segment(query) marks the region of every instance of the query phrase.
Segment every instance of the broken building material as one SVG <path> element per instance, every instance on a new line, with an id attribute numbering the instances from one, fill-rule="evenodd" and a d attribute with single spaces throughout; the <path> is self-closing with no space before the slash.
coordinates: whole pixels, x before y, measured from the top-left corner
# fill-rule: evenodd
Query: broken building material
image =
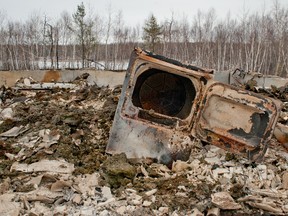
<path id="1" fill-rule="evenodd" d="M 212 203 L 214 204 L 221 209 L 226 210 L 241 209 L 241 205 L 235 202 L 234 200 L 228 192 L 218 192 L 211 195 L 212 199 Z"/>
<path id="2" fill-rule="evenodd" d="M 29 125 L 28 130 L 15 137 L 0 137 L 0 180 L 0 200 L 4 205 L 5 209 L 0 208 L 1 216 L 7 211 L 11 216 L 15 209 L 22 215 L 128 215 L 193 215 L 197 208 L 201 214 L 215 216 L 220 211 L 219 215 L 231 214 L 246 215 L 258 215 L 269 214 L 287 215 L 288 211 L 287 192 L 287 167 L 288 155 L 276 140 L 272 139 L 263 161 L 259 164 L 251 163 L 239 155 L 233 154 L 217 147 L 189 137 L 181 142 L 193 145 L 189 160 L 185 162 L 175 161 L 173 171 L 149 158 L 140 163 L 136 160 L 117 160 L 113 157 L 106 154 L 105 150 L 114 114 L 121 89 L 117 88 L 113 90 L 96 86 L 89 86 L 83 85 L 78 90 L 57 88 L 50 91 L 16 91 L 10 88 L 6 89 L 0 109 L 12 108 L 14 117 L 6 119 L 1 116 L 1 133 L 8 131 L 12 128 Z M 17 161 L 21 164 L 27 164 L 30 169 L 32 164 L 47 160 L 54 160 L 61 161 L 62 159 L 74 165 L 75 169 L 73 173 L 52 173 L 48 170 L 27 173 L 10 169 L 12 164 Z M 215 206 L 212 202 L 211 195 L 219 191 L 229 192 L 235 203 L 240 204 L 242 208 L 237 210 L 221 210 L 217 208 L 212 211 Z M 125 167 L 132 167 L 133 175 L 128 174 L 121 183 L 121 187 L 107 187 L 110 183 L 98 172 L 106 170 L 120 180 L 124 171 L 112 168 L 124 163 Z M 278 119 L 283 125 L 287 124 L 288 109 L 283 109 L 282 117 Z M 275 208 L 266 210 L 260 207 L 266 205 Z M 280 208 L 284 213 L 271 213 Z M 20 97 L 25 97 L 30 100 L 22 101 Z M 255 208 L 249 203 L 256 203 Z M 107 166 L 109 159 L 111 163 Z"/>
<path id="3" fill-rule="evenodd" d="M 16 162 L 11 166 L 11 170 L 19 171 L 24 172 L 46 172 L 65 173 L 72 173 L 74 170 L 74 164 L 67 163 L 66 161 L 50 160 L 43 160 L 38 162 L 37 162 L 27 165 L 29 164 L 20 164 L 17 162 Z"/>

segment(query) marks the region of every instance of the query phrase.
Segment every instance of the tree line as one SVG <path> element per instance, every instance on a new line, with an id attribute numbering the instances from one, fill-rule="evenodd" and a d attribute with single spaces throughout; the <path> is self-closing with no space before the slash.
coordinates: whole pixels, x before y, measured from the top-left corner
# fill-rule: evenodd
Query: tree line
<path id="1" fill-rule="evenodd" d="M 246 70 L 287 77 L 288 67 L 288 8 L 281 5 L 274 0 L 274 6 L 268 10 L 251 14 L 244 11 L 236 18 L 228 13 L 225 19 L 218 19 L 214 8 L 207 12 L 199 11 L 190 20 L 184 15 L 178 18 L 172 12 L 171 16 L 160 22 L 157 19 L 156 15 L 151 14 L 143 23 L 143 25 L 129 26 L 124 21 L 122 12 L 113 13 L 110 6 L 104 18 L 87 11 L 83 3 L 77 6 L 74 13 L 70 14 L 64 11 L 57 20 L 52 21 L 51 18 L 34 14 L 27 20 L 23 22 L 8 20 L 4 12 L 0 12 L 0 70 L 26 70 L 72 68 L 85 68 L 92 67 L 110 70 L 126 69 L 132 49 L 139 46 L 170 58 L 176 59 L 185 63 L 218 70 L 227 70 L 235 68 L 240 68 Z"/>

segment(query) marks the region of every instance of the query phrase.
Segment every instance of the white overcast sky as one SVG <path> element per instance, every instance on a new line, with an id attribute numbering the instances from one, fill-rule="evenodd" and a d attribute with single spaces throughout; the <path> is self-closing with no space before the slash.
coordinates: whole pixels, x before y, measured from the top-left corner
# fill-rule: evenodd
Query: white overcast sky
<path id="1" fill-rule="evenodd" d="M 159 21 L 169 18 L 173 12 L 175 18 L 181 19 L 185 14 L 189 22 L 199 9 L 204 12 L 214 7 L 218 18 L 224 18 L 230 10 L 232 17 L 238 17 L 242 15 L 244 10 L 249 12 L 250 14 L 256 11 L 262 12 L 264 8 L 268 12 L 273 6 L 273 2 L 276 0 L 140 0 L 142 1 L 136 0 L 0 0 L 0 11 L 4 11 L 9 19 L 20 21 L 24 21 L 28 19 L 30 15 L 34 12 L 38 13 L 44 16 L 45 15 L 51 19 L 57 19 L 61 13 L 61 12 L 65 10 L 72 14 L 80 3 L 83 2 L 86 8 L 91 7 L 94 13 L 98 14 L 103 17 L 108 9 L 109 5 L 111 5 L 112 13 L 116 14 L 120 9 L 122 12 L 124 21 L 128 25 L 133 26 L 139 24 L 143 24 L 145 19 L 152 13 L 154 14 Z M 288 0 L 278 0 L 281 6 L 288 7 Z"/>

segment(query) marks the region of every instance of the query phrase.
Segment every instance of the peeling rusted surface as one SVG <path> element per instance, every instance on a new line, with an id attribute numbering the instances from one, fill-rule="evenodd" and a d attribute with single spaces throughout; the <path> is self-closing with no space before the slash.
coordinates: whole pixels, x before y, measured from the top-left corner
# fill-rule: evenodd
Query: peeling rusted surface
<path id="1" fill-rule="evenodd" d="M 261 159 L 266 150 L 278 117 L 281 104 L 274 100 L 215 81 L 211 70 L 183 64 L 179 62 L 139 49 L 135 49 L 131 56 L 130 63 L 123 86 L 122 93 L 115 116 L 106 152 L 114 154 L 124 152 L 130 158 L 152 158 L 162 163 L 170 165 L 175 159 L 188 160 L 193 143 L 191 139 L 196 138 L 213 144 L 232 152 L 242 154 L 253 161 Z"/>
<path id="2" fill-rule="evenodd" d="M 193 130 L 193 135 L 203 140 L 235 153 L 241 153 L 251 160 L 256 160 L 261 159 L 267 149 L 267 145 L 271 137 L 271 129 L 274 128 L 277 121 L 281 105 L 279 102 L 269 98 L 254 94 L 252 92 L 240 90 L 237 88 L 221 83 L 214 83 L 207 88 L 198 114 L 197 123 Z"/>

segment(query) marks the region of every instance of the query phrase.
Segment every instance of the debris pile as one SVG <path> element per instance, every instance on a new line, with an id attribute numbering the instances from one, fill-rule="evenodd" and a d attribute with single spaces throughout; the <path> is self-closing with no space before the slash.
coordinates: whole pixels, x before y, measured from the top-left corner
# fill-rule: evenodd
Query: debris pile
<path id="1" fill-rule="evenodd" d="M 288 215 L 288 153 L 273 139 L 263 161 L 259 163 L 253 163 L 242 157 L 231 153 L 212 145 L 208 145 L 198 140 L 193 140 L 193 147 L 188 161 L 174 161 L 170 170 L 166 165 L 156 163 L 148 158 L 143 160 L 127 159 L 125 154 L 113 155 L 107 155 L 105 151 L 114 115 L 121 91 L 120 86 L 110 90 L 108 87 L 100 88 L 95 85 L 90 86 L 82 79 L 77 79 L 67 87 L 59 85 L 46 88 L 38 88 L 39 84 L 23 78 L 14 88 L 1 87 L 0 133 L 0 215 L 127 215 L 242 215 L 259 215 L 264 213 L 276 215 Z M 285 124 L 286 116 L 283 111 L 281 122 Z M 24 88 L 20 83 L 31 85 Z"/>

